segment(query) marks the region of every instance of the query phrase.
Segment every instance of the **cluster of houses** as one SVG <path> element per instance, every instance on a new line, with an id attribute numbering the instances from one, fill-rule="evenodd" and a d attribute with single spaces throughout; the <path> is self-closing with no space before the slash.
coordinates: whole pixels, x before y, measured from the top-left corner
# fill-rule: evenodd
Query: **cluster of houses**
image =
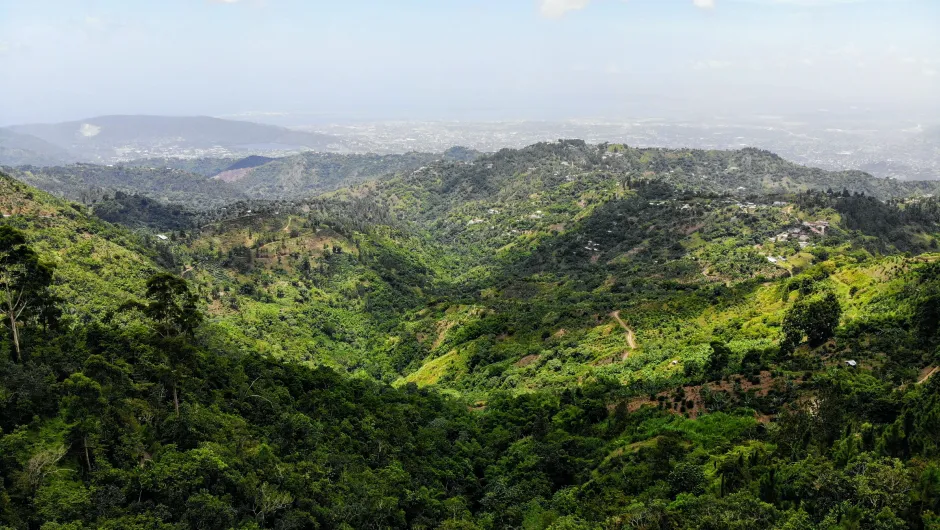
<path id="1" fill-rule="evenodd" d="M 825 231 L 829 226 L 829 222 L 824 220 L 808 222 L 808 221 L 803 222 L 801 227 L 794 227 L 768 239 L 770 243 L 785 243 L 791 241 L 798 241 L 800 247 L 805 248 L 810 245 L 810 240 L 814 234 L 820 236 L 825 236 Z"/>
<path id="2" fill-rule="evenodd" d="M 775 201 L 770 204 L 760 204 L 752 202 L 738 202 L 734 204 L 742 210 L 746 211 L 766 208 L 773 207 L 785 207 L 789 203 L 781 201 Z"/>
<path id="3" fill-rule="evenodd" d="M 773 207 L 783 207 L 788 205 L 789 203 L 779 201 L 775 201 L 771 204 L 760 204 L 752 202 L 738 202 L 731 200 L 726 200 L 719 203 L 728 205 L 732 204 L 736 207 L 746 212 L 761 209 Z M 656 200 L 648 202 L 650 206 L 663 206 L 676 201 L 666 200 Z M 687 203 L 680 208 L 683 209 L 690 209 L 691 205 Z M 703 206 L 708 209 L 712 209 L 713 205 L 705 203 Z"/>
<path id="4" fill-rule="evenodd" d="M 589 240 L 584 248 L 589 251 L 596 252 L 600 250 L 600 247 L 598 243 L 594 242 L 591 240 Z"/>
<path id="5" fill-rule="evenodd" d="M 479 218 L 475 218 L 468 221 L 466 225 L 470 226 L 483 223 L 484 219 Z M 488 215 L 496 215 L 500 213 L 500 210 L 494 208 L 490 208 L 487 212 Z M 536 212 L 541 214 L 541 211 Z"/>

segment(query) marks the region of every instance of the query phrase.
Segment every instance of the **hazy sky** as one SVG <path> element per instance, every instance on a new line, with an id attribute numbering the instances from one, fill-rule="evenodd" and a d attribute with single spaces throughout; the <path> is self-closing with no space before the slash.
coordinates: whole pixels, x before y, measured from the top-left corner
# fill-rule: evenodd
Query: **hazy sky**
<path id="1" fill-rule="evenodd" d="M 940 0 L 188 0 L 0 0 L 0 124 L 67 120 L 105 114 L 242 115 L 289 112 L 300 122 L 348 119 L 541 119 L 659 115 L 670 113 L 726 114 L 733 112 L 780 113 L 851 109 L 936 113 L 940 103 Z"/>

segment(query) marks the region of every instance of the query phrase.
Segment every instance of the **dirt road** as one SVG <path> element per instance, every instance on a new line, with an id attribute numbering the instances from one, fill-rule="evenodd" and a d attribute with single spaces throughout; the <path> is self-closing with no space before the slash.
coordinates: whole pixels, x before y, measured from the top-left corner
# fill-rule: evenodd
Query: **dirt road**
<path id="1" fill-rule="evenodd" d="M 637 347 L 637 344 L 634 331 L 624 322 L 620 316 L 620 309 L 611 313 L 610 316 L 614 318 L 623 329 L 625 333 L 627 343 L 630 349 L 634 351 Z M 622 360 L 624 360 L 629 356 L 629 352 L 625 352 L 622 356 Z"/>
<path id="2" fill-rule="evenodd" d="M 932 376 L 937 372 L 940 367 L 935 366 L 933 367 L 929 367 L 923 370 L 922 375 L 917 382 L 917 384 L 921 384 L 925 382 Z"/>

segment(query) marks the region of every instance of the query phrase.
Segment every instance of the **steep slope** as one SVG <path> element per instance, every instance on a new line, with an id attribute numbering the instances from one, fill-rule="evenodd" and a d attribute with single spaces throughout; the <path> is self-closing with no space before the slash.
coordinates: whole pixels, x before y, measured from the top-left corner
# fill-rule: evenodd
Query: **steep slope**
<path id="1" fill-rule="evenodd" d="M 900 245 L 917 252 L 936 241 L 940 208 L 934 199 L 886 203 L 850 194 L 806 193 L 749 199 L 678 190 L 659 180 L 634 179 L 579 189 L 575 181 L 555 187 L 535 185 L 517 208 L 541 208 L 529 214 L 441 227 L 404 207 L 432 194 L 415 186 L 393 211 L 364 194 L 223 211 L 220 220 L 159 243 L 90 218 L 78 207 L 0 176 L 0 223 L 21 229 L 43 259 L 57 262 L 54 288 L 66 317 L 56 326 L 24 325 L 25 362 L 10 361 L 8 336 L 0 334 L 0 524 L 14 528 L 628 528 L 928 528 L 936 522 L 940 380 L 934 376 L 940 339 L 940 255 L 898 255 Z M 435 206 L 452 219 L 524 191 L 508 180 L 474 195 L 467 211 L 438 198 Z M 150 256 L 189 280 L 163 276 L 148 294 L 144 278 L 161 270 Z M 162 291 L 159 285 L 175 285 L 195 296 Z M 393 378 L 405 374 L 393 387 L 373 380 Z M 512 239 L 493 242 L 495 229 Z"/>
<path id="2" fill-rule="evenodd" d="M 171 168 L 207 177 L 211 177 L 216 175 L 237 161 L 238 159 L 234 157 L 199 157 L 193 158 L 161 157 L 159 158 L 142 158 L 121 162 L 120 165 L 134 167 L 142 167 L 146 168 L 153 167 Z"/>
<path id="3" fill-rule="evenodd" d="M 63 299 L 67 316 L 84 319 L 99 319 L 117 310 L 122 303 L 132 299 L 140 292 L 146 279 L 161 268 L 158 263 L 161 259 L 159 248 L 151 245 L 142 237 L 114 227 L 86 214 L 83 206 L 68 203 L 13 179 L 0 172 L 0 210 L 4 223 L 26 232 L 31 243 L 43 259 L 56 266 L 55 294 Z"/>
<path id="4" fill-rule="evenodd" d="M 901 260 L 903 264 L 871 254 L 899 251 L 871 245 L 874 238 L 848 229 L 839 221 L 841 204 L 819 206 L 801 197 L 778 197 L 776 207 L 766 203 L 748 209 L 727 198 L 682 198 L 640 188 L 595 209 L 557 234 L 558 224 L 538 226 L 535 219 L 515 236 L 485 223 L 466 227 L 466 236 L 505 242 L 466 274 L 463 296 L 435 305 L 430 312 L 411 315 L 400 336 L 423 343 L 424 360 L 407 367 L 405 381 L 450 387 L 479 396 L 495 389 L 522 391 L 547 387 L 564 388 L 584 378 L 600 377 L 657 388 L 669 387 L 702 366 L 716 336 L 738 355 L 774 348 L 781 338 L 780 328 L 791 285 L 809 275 L 816 287 L 837 291 L 841 305 L 851 313 L 858 304 L 849 293 L 871 288 L 870 296 L 903 284 L 870 284 L 867 278 L 876 270 L 899 267 L 904 271 L 918 259 Z M 933 203 L 931 222 L 913 230 L 923 242 L 920 251 L 936 249 L 940 217 Z M 819 221 L 828 221 L 825 237 L 813 231 Z M 834 275 L 842 280 L 823 281 Z"/>
<path id="5" fill-rule="evenodd" d="M 235 161 L 231 166 L 226 167 L 225 171 L 229 171 L 243 169 L 248 169 L 266 164 L 274 160 L 273 158 L 255 155 L 252 155 Z"/>
<path id="6" fill-rule="evenodd" d="M 780 310 L 771 318 L 770 293 L 801 271 L 843 255 L 841 264 L 878 262 L 878 255 L 936 250 L 940 216 L 936 199 L 886 203 L 857 191 L 891 197 L 931 190 L 935 183 L 902 184 L 855 173 L 830 173 L 789 164 L 768 153 L 751 150 L 709 153 L 586 146 L 580 142 L 560 142 L 483 157 L 470 164 L 437 163 L 418 171 L 336 194 L 373 201 L 458 254 L 460 283 L 449 299 L 413 316 L 401 327 L 400 342 L 418 343 L 424 359 L 407 367 L 404 381 L 451 387 L 480 395 L 480 388 L 514 390 L 551 386 L 562 388 L 588 377 L 613 377 L 622 382 L 642 381 L 673 385 L 685 362 L 700 363 L 718 329 L 702 326 L 702 312 L 722 300 L 744 304 L 728 309 L 732 315 L 766 303 L 764 323 L 743 334 L 733 332 L 725 336 L 736 352 L 772 346 L 779 341 Z M 640 348 L 630 349 L 612 312 L 628 323 Z M 856 192 L 783 194 L 779 192 L 831 188 Z M 759 287 L 766 281 L 776 282 L 769 292 Z"/>
<path id="7" fill-rule="evenodd" d="M 277 159 L 252 167 L 237 168 L 217 175 L 218 179 L 232 182 L 248 196 L 261 199 L 297 199 L 316 194 L 330 191 L 399 172 L 409 172 L 441 158 L 437 155 L 425 153 L 409 153 L 402 155 L 346 155 L 315 153 L 305 153 Z"/>
<path id="8" fill-rule="evenodd" d="M 138 194 L 128 194 L 117 190 L 113 195 L 106 194 L 99 199 L 93 200 L 89 206 L 91 213 L 98 218 L 113 224 L 119 225 L 133 229 L 145 228 L 160 232 L 171 232 L 188 230 L 196 226 L 199 218 L 195 212 L 175 204 L 166 204 Z"/>
<path id="9" fill-rule="evenodd" d="M 180 204 L 190 208 L 206 210 L 241 200 L 295 200 L 403 172 L 408 172 L 442 158 L 439 154 L 413 153 L 401 155 L 348 155 L 324 153 L 306 153 L 282 158 L 271 158 L 254 155 L 242 159 L 224 158 L 153 158 L 108 165 L 79 164 L 70 166 L 6 168 L 8 172 L 27 183 L 58 195 L 86 202 L 116 190 L 129 194 L 142 194 L 157 200 Z"/>
<path id="10" fill-rule="evenodd" d="M 665 182 L 682 191 L 733 193 L 740 196 L 813 190 L 847 190 L 884 199 L 937 194 L 940 184 L 935 181 L 903 182 L 877 178 L 857 171 L 833 172 L 799 166 L 768 152 L 750 148 L 736 151 L 715 151 L 630 148 L 622 145 L 589 145 L 579 140 L 564 140 L 559 142 L 538 144 L 519 150 L 505 149 L 469 162 L 439 162 L 408 175 L 400 175 L 369 190 L 378 200 L 387 202 L 389 207 L 418 214 L 417 220 L 439 220 L 479 200 L 496 204 L 527 200 L 530 194 L 551 193 L 556 188 L 568 185 L 568 189 L 602 194 L 616 185 L 631 180 L 656 180 Z"/>
<path id="11" fill-rule="evenodd" d="M 74 200 L 88 202 L 103 195 L 119 191 L 129 194 L 142 193 L 156 200 L 175 203 L 196 208 L 210 208 L 247 198 L 244 194 L 226 183 L 209 179 L 202 176 L 179 170 L 162 167 L 103 166 L 88 164 L 39 168 L 35 167 L 5 168 L 9 174 L 26 183 L 54 194 Z"/>
<path id="12" fill-rule="evenodd" d="M 381 333 L 404 311 L 420 308 L 427 300 L 424 289 L 432 289 L 448 275 L 433 246 L 393 227 L 373 224 L 363 212 L 340 205 L 312 202 L 297 206 L 270 204 L 245 213 L 233 213 L 199 229 L 190 221 L 190 213 L 156 204 L 144 197 L 120 194 L 87 207 L 63 201 L 0 173 L 0 214 L 4 223 L 23 231 L 42 258 L 57 267 L 55 293 L 62 298 L 67 314 L 99 319 L 118 311 L 119 306 L 140 296 L 147 278 L 162 269 L 177 272 L 192 283 L 214 324 L 206 331 L 220 347 L 271 354 L 283 359 L 330 366 L 351 371 L 364 370 L 377 379 L 393 380 L 397 371 L 388 355 L 378 352 L 386 337 Z M 147 232 L 133 233 L 101 221 L 87 212 L 137 228 L 174 229 L 169 235 Z"/>

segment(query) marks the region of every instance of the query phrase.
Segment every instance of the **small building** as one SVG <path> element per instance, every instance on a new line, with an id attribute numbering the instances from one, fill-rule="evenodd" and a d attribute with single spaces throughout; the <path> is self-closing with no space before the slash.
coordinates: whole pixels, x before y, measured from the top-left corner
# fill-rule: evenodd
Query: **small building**
<path id="1" fill-rule="evenodd" d="M 162 234 L 158 234 L 157 237 L 159 239 L 165 241 L 169 239 L 168 236 Z"/>
<path id="2" fill-rule="evenodd" d="M 845 364 L 850 367 L 855 367 L 857 366 L 857 362 L 854 360 L 848 360 L 844 362 L 846 363 Z"/>
<path id="3" fill-rule="evenodd" d="M 824 220 L 818 220 L 820 221 L 808 222 L 804 222 L 803 225 L 808 228 L 815 233 L 825 237 L 825 231 L 829 226 L 829 222 Z"/>

